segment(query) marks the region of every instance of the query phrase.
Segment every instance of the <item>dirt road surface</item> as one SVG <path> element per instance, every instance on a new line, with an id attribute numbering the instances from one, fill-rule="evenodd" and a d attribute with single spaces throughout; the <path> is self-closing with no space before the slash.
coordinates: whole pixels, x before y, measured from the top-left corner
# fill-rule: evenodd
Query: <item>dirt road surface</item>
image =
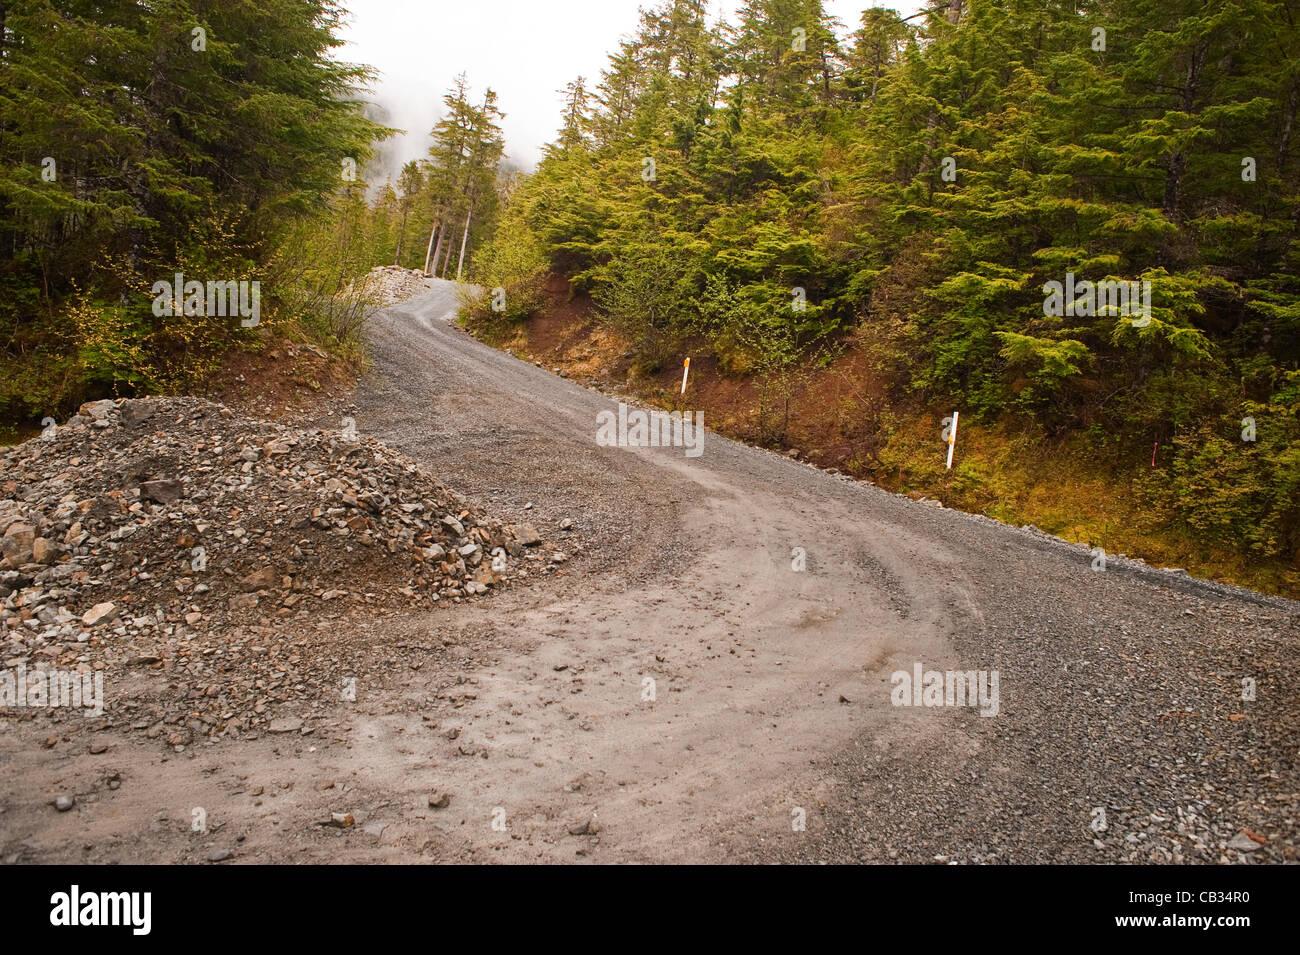
<path id="1" fill-rule="evenodd" d="M 1101 572 L 1085 547 L 908 499 L 707 433 L 698 458 L 679 448 L 599 447 L 596 416 L 616 401 L 476 342 L 453 324 L 455 286 L 442 284 L 377 316 L 372 329 L 374 366 L 348 410 L 360 432 L 392 444 L 504 520 L 532 522 L 565 558 L 565 574 L 456 607 L 356 620 L 336 633 L 336 652 L 356 665 L 356 700 L 324 700 L 310 735 L 282 734 L 196 747 L 181 754 L 113 724 L 95 734 L 107 751 L 41 747 L 38 727 L 14 726 L 0 742 L 0 847 L 9 861 L 550 862 L 808 861 L 813 862 L 1277 862 L 1293 859 L 1297 840 L 1300 605 L 1112 559 Z M 893 673 L 921 670 L 997 672 L 995 707 L 895 705 Z M 59 813 L 49 802 L 62 792 L 77 794 L 76 809 Z M 321 825 L 334 811 L 354 814 L 351 829 Z"/>

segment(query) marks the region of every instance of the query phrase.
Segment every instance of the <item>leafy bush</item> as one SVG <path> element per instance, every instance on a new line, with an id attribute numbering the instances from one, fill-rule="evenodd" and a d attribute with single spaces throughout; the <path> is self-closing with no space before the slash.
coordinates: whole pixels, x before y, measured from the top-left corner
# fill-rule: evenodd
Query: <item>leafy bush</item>
<path id="1" fill-rule="evenodd" d="M 524 223 L 516 222 L 498 231 L 492 240 L 480 248 L 473 257 L 470 270 L 470 278 L 486 290 L 485 294 L 463 295 L 460 317 L 465 326 L 492 338 L 500 338 L 519 322 L 527 318 L 540 308 L 544 300 L 544 285 L 547 263 L 540 250 L 540 244 Z"/>

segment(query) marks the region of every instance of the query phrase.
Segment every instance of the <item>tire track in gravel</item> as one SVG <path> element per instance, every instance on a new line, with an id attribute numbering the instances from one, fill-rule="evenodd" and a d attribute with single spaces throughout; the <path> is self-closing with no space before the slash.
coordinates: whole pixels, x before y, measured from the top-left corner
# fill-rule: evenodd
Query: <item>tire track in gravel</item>
<path id="1" fill-rule="evenodd" d="M 701 458 L 685 458 L 680 448 L 606 449 L 595 444 L 596 415 L 615 401 L 477 342 L 451 324 L 455 286 L 444 284 L 379 315 L 372 326 L 374 369 L 357 396 L 357 426 L 427 465 L 443 480 L 506 520 L 534 522 L 552 549 L 569 554 L 568 576 L 402 622 L 393 633 L 492 629 L 497 639 L 456 681 L 409 674 L 406 694 L 355 727 L 348 765 L 397 804 L 414 805 L 430 790 L 452 791 L 452 805 L 393 825 L 392 844 L 417 847 L 435 829 L 445 857 L 510 861 L 929 860 L 1099 861 L 1125 859 L 1135 845 L 1117 831 L 1094 846 L 1088 815 L 1095 804 L 1112 806 L 1117 829 L 1222 784 L 1235 790 L 1211 799 L 1226 828 L 1251 824 L 1270 834 L 1269 857 L 1294 845 L 1294 752 L 1295 604 L 1121 564 L 1110 574 L 1092 574 L 1087 551 L 984 519 L 928 507 L 708 433 Z M 919 661 L 928 669 L 1001 669 L 1000 717 L 982 720 L 972 709 L 891 707 L 889 674 Z M 1243 621 L 1269 657 L 1268 695 L 1243 722 L 1227 719 L 1241 705 L 1219 674 L 1239 671 Z M 1204 767 L 1206 734 L 1219 734 L 1220 759 L 1246 759 L 1229 772 Z M 1194 699 L 1197 720 L 1160 721 L 1159 708 Z M 791 569 L 794 547 L 807 551 L 807 571 Z M 411 754 L 398 740 L 434 740 Z M 799 809 L 808 816 L 807 832 L 791 827 Z M 1252 753 L 1253 733 L 1273 741 Z"/>

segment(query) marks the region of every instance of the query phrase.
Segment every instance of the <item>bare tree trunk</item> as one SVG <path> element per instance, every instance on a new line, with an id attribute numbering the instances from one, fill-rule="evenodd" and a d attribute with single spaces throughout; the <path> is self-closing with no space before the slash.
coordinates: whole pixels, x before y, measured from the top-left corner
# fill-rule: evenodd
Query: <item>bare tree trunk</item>
<path id="1" fill-rule="evenodd" d="M 947 19 L 950 24 L 955 25 L 959 22 L 964 4 L 963 0 L 949 0 L 947 15 Z"/>
<path id="2" fill-rule="evenodd" d="M 441 221 L 436 221 L 432 227 L 426 252 L 426 257 L 423 272 L 426 277 L 429 275 L 430 259 L 433 249 L 435 235 L 439 232 L 441 225 Z M 436 257 L 434 261 L 436 265 Z"/>
<path id="3" fill-rule="evenodd" d="M 457 280 L 459 282 L 461 278 L 463 263 L 470 225 L 472 218 L 472 206 L 467 215 L 458 261 Z"/>
<path id="4" fill-rule="evenodd" d="M 446 242 L 441 264 L 440 268 L 438 270 L 438 275 L 441 277 L 445 277 L 446 270 L 450 257 L 452 246 L 451 242 Z M 439 245 L 443 244 L 441 241 Z"/>
<path id="5" fill-rule="evenodd" d="M 440 265 L 443 260 L 443 254 L 446 243 L 447 228 L 445 224 L 441 223 L 439 225 L 437 245 L 435 247 L 433 260 L 435 273 L 440 274 L 441 270 Z"/>
<path id="6" fill-rule="evenodd" d="M 1290 87 L 1288 100 L 1281 135 L 1278 153 L 1278 168 L 1284 167 L 1288 154 L 1298 106 L 1300 106 L 1300 80 L 1293 80 Z"/>

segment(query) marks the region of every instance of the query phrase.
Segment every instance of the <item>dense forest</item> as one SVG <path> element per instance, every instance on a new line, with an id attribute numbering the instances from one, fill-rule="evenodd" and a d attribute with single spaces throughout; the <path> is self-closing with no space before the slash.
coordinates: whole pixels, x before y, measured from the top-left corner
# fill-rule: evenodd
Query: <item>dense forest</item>
<path id="1" fill-rule="evenodd" d="M 372 71 L 334 58 L 343 8 L 331 0 L 270 0 L 253 4 L 203 0 L 0 0 L 0 420 L 7 429 L 65 411 L 91 396 L 184 391 L 200 385 L 231 345 L 259 340 L 251 325 L 301 324 L 323 340 L 354 338 L 362 310 L 338 301 L 335 294 L 371 259 L 370 238 L 350 227 L 348 212 L 365 203 L 361 171 L 388 130 L 364 118 L 362 98 Z M 260 313 L 252 320 L 207 314 L 207 308 L 155 309 L 154 285 L 180 275 L 187 282 L 259 283 Z"/>
<path id="2" fill-rule="evenodd" d="M 672 0 L 646 12 L 594 86 L 579 77 L 568 88 L 562 129 L 534 175 L 514 185 L 493 238 L 474 257 L 474 279 L 507 292 L 505 311 L 481 304 L 467 319 L 486 333 L 499 333 L 536 309 L 544 276 L 559 272 L 632 347 L 649 373 L 689 349 L 714 355 L 724 373 L 775 379 L 792 368 L 833 362 L 848 351 L 868 354 L 888 393 L 858 409 L 873 435 L 848 470 L 875 478 L 899 470 L 889 440 L 907 421 L 960 408 L 964 422 L 1016 435 L 1023 455 L 1042 457 L 1067 440 L 1099 474 L 1132 476 L 1127 492 L 1201 543 L 1234 550 L 1249 560 L 1300 566 L 1300 167 L 1296 123 L 1300 102 L 1300 2 L 1288 0 L 935 0 L 916 18 L 869 8 L 844 43 L 818 0 L 746 0 L 734 23 L 717 26 L 703 0 Z M 1148 296 L 1141 310 L 1123 308 L 1105 283 L 1133 283 Z M 946 478 L 951 489 L 981 480 L 972 461 Z"/>

